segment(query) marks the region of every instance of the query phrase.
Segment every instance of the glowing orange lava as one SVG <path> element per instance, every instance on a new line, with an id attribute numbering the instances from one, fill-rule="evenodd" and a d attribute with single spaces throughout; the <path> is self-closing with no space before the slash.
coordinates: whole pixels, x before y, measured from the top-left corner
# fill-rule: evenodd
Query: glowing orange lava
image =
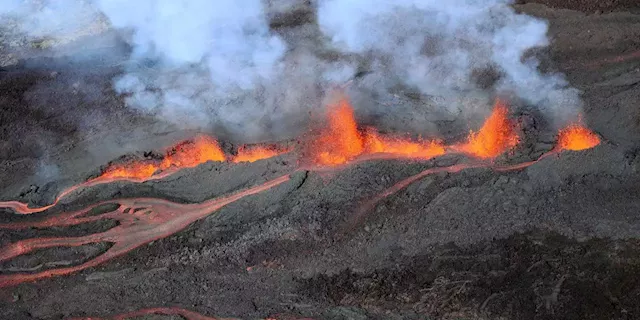
<path id="1" fill-rule="evenodd" d="M 281 149 L 276 146 L 255 146 L 249 147 L 243 146 L 238 149 L 238 154 L 231 160 L 235 163 L 246 162 L 252 162 L 277 156 L 286 153 L 290 151 L 290 149 Z"/>
<path id="2" fill-rule="evenodd" d="M 312 159 L 314 163 L 321 165 L 336 165 L 345 163 L 353 159 L 363 153 L 364 149 L 364 141 L 362 136 L 357 127 L 353 110 L 346 97 L 340 96 L 334 104 L 331 104 L 327 107 L 328 123 L 325 129 L 320 132 L 320 136 L 316 140 L 312 142 Z"/>
<path id="3" fill-rule="evenodd" d="M 501 101 L 497 99 L 492 113 L 477 133 L 471 132 L 466 143 L 458 147 L 460 150 L 475 157 L 485 159 L 493 158 L 511 149 L 517 145 L 519 141 L 519 137 L 516 131 L 516 127 L 513 121 L 508 118 L 508 107 Z"/>
<path id="4" fill-rule="evenodd" d="M 29 238 L 12 243 L 0 248 L 0 263 L 32 252 L 39 249 L 64 246 L 75 247 L 93 243 L 109 242 L 113 245 L 102 254 L 78 265 L 44 270 L 39 272 L 0 274 L 0 288 L 49 277 L 65 275 L 96 266 L 152 241 L 166 237 L 183 229 L 193 222 L 207 216 L 224 206 L 240 199 L 269 189 L 289 181 L 290 177 L 286 175 L 245 190 L 197 204 L 181 204 L 162 199 L 148 198 L 114 199 L 96 203 L 81 210 L 48 215 L 34 221 L 0 224 L 0 229 L 14 229 L 64 227 L 102 220 L 113 220 L 119 222 L 116 226 L 103 232 L 75 237 L 61 237 Z M 470 168 L 488 167 L 496 171 L 507 171 L 520 170 L 563 150 L 581 150 L 590 148 L 601 142 L 598 136 L 584 127 L 574 124 L 560 131 L 558 146 L 535 160 L 516 164 L 498 165 L 483 160 L 498 155 L 515 146 L 519 139 L 514 124 L 507 117 L 507 107 L 498 101 L 491 115 L 477 133 L 471 133 L 468 142 L 453 147 L 481 160 L 444 167 L 431 168 L 398 182 L 365 204 L 353 217 L 356 222 L 379 202 L 427 175 L 443 172 L 453 173 Z M 436 141 L 413 141 L 396 137 L 383 136 L 373 128 L 358 130 L 353 111 L 346 98 L 342 97 L 328 108 L 328 126 L 321 131 L 318 138 L 310 142 L 310 154 L 315 164 L 330 166 L 356 160 L 361 160 L 363 155 L 388 154 L 394 157 L 427 159 L 445 154 L 445 146 Z M 200 135 L 192 141 L 182 143 L 174 147 L 160 160 L 151 160 L 110 167 L 102 176 L 67 189 L 60 194 L 53 204 L 39 208 L 28 208 L 26 204 L 15 201 L 0 202 L 0 207 L 12 208 L 20 213 L 30 213 L 43 211 L 54 206 L 61 198 L 79 188 L 117 180 L 141 181 L 158 178 L 181 168 L 194 166 L 207 161 L 224 161 L 226 157 L 215 139 Z M 262 146 L 250 148 L 241 148 L 232 162 L 252 161 L 276 155 L 283 150 Z M 106 204 L 116 207 L 111 211 L 91 216 L 93 209 Z M 154 311 L 180 312 L 184 315 L 186 311 L 179 309 L 148 309 Z M 324 170 L 321 166 L 313 170 Z"/>
<path id="5" fill-rule="evenodd" d="M 593 148 L 600 143 L 600 138 L 594 133 L 588 129 L 578 124 L 573 124 L 559 131 L 557 148 L 564 150 L 571 150 L 575 151 Z"/>
<path id="6" fill-rule="evenodd" d="M 197 204 L 181 204 L 162 199 L 142 198 L 111 200 L 96 203 L 81 210 L 47 216 L 38 221 L 0 224 L 0 229 L 8 229 L 43 228 L 59 226 L 69 226 L 107 219 L 117 221 L 118 225 L 106 231 L 78 237 L 65 237 L 31 238 L 15 242 L 0 248 L 0 263 L 39 249 L 64 246 L 75 247 L 93 243 L 109 243 L 113 244 L 106 252 L 79 265 L 67 267 L 50 269 L 34 273 L 22 273 L 0 274 L 0 287 L 13 286 L 23 282 L 29 282 L 49 277 L 65 275 L 83 270 L 103 263 L 152 241 L 166 237 L 183 229 L 193 222 L 209 215 L 220 208 L 245 197 L 265 191 L 290 180 L 289 175 L 285 175 L 262 184 L 233 194 L 213 199 Z M 89 215 L 91 210 L 100 206 L 107 205 L 117 205 L 114 210 L 97 215 Z"/>
<path id="7" fill-rule="evenodd" d="M 104 171 L 97 179 L 112 179 L 127 178 L 142 179 L 147 178 L 152 176 L 159 170 L 159 166 L 157 163 L 149 162 L 133 162 L 131 163 L 127 163 L 113 164 L 108 166 Z"/>
<path id="8" fill-rule="evenodd" d="M 172 167 L 183 168 L 194 167 L 209 161 L 225 161 L 225 155 L 216 140 L 208 136 L 201 135 L 194 138 L 193 141 L 184 142 L 176 146 L 171 150 L 167 154 L 160 165 L 160 169 L 164 170 Z"/>
<path id="9" fill-rule="evenodd" d="M 111 164 L 97 177 L 76 185 L 71 186 L 63 190 L 55 199 L 52 204 L 40 207 L 30 208 L 27 203 L 16 201 L 8 201 L 0 202 L 0 208 L 8 208 L 19 214 L 30 214 L 45 211 L 58 204 L 61 199 L 77 190 L 101 184 L 117 181 L 142 182 L 154 179 L 162 179 L 184 168 L 194 167 L 200 164 L 210 161 L 225 161 L 226 157 L 216 140 L 208 136 L 200 135 L 190 140 L 181 142 L 169 149 L 161 160 L 140 160 Z M 273 147 L 256 146 L 240 153 L 233 162 L 249 161 L 250 162 L 266 158 L 290 151 Z"/>
<path id="10" fill-rule="evenodd" d="M 102 174 L 95 180 L 128 178 L 137 179 L 142 179 L 149 178 L 161 171 L 172 169 L 177 169 L 193 167 L 208 161 L 225 161 L 225 155 L 218 144 L 216 140 L 207 136 L 201 135 L 196 137 L 191 141 L 181 142 L 169 150 L 161 161 L 151 160 L 134 161 L 126 163 L 121 163 L 113 164 L 106 168 Z"/>
<path id="11" fill-rule="evenodd" d="M 366 153 L 386 153 L 410 158 L 427 159 L 445 154 L 445 147 L 441 142 L 435 141 L 421 141 L 417 142 L 399 138 L 381 136 L 377 131 L 370 129 L 365 132 L 365 137 Z"/>
<path id="12" fill-rule="evenodd" d="M 370 154 L 387 154 L 394 157 L 422 159 L 426 159 L 445 154 L 445 147 L 438 141 L 414 141 L 397 137 L 387 137 L 380 134 L 373 128 L 368 128 L 363 132 L 359 130 L 355 119 L 353 109 L 346 97 L 340 96 L 337 102 L 328 106 L 327 111 L 328 122 L 326 127 L 321 131 L 318 138 L 311 142 L 311 161 L 317 165 L 324 166 L 334 166 L 349 162 L 360 156 Z"/>

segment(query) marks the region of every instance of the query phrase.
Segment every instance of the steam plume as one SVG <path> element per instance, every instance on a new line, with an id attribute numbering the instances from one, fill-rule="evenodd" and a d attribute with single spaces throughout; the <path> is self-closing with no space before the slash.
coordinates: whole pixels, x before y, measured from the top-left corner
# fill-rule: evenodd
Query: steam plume
<path id="1" fill-rule="evenodd" d="M 538 62 L 533 58 L 525 58 L 525 54 L 531 49 L 548 45 L 546 21 L 517 13 L 509 6 L 510 0 L 401 0 L 397 1 L 375 0 L 319 0 L 318 19 L 321 30 L 330 38 L 334 46 L 342 51 L 374 56 L 371 68 L 374 73 L 384 74 L 386 78 L 394 78 L 426 95 L 445 97 L 444 105 L 450 104 L 452 98 L 462 97 L 483 88 L 478 83 L 476 75 L 489 70 L 501 75 L 496 82 L 491 84 L 497 91 L 514 93 L 530 104 L 549 109 L 556 116 L 569 117 L 581 106 L 577 91 L 568 87 L 562 76 L 558 74 L 543 75 L 537 70 Z"/>
<path id="2" fill-rule="evenodd" d="M 525 58 L 530 50 L 548 45 L 547 22 L 514 12 L 508 0 L 348 0 L 317 0 L 317 23 L 271 30 L 269 25 L 273 10 L 290 11 L 300 6 L 300 0 L 188 0 L 82 0 L 70 1 L 34 0 L 9 0 L 0 12 L 0 19 L 18 21 L 21 30 L 31 36 L 56 36 L 81 31 L 97 19 L 106 19 L 115 29 L 120 30 L 133 50 L 122 74 L 113 80 L 115 90 L 125 96 L 128 105 L 185 128 L 216 127 L 233 137 L 254 138 L 279 138 L 298 134 L 306 111 L 320 104 L 325 89 L 330 85 L 343 82 L 355 76 L 359 68 L 370 72 L 356 85 L 370 91 L 387 93 L 399 84 L 417 90 L 424 95 L 439 97 L 435 104 L 442 109 L 459 108 L 461 99 L 474 106 L 478 97 L 489 100 L 487 92 L 512 94 L 546 111 L 556 119 L 569 119 L 580 107 L 578 92 L 568 86 L 561 74 L 540 74 L 535 58 Z M 338 55 L 318 54 L 323 51 L 337 51 Z M 374 107 L 368 105 L 355 105 L 360 110 Z M 482 80 L 479 74 L 495 75 Z"/>

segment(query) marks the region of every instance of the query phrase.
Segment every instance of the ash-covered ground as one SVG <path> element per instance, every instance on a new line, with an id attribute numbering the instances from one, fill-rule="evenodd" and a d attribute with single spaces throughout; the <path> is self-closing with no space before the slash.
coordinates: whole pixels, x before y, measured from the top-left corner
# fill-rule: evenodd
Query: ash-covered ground
<path id="1" fill-rule="evenodd" d="M 291 180 L 269 190 L 231 203 L 182 231 L 85 271 L 0 289 L 0 318 L 5 319 L 58 319 L 70 317 L 104 317 L 152 307 L 179 307 L 212 317 L 263 318 L 276 314 L 325 319 L 640 319 L 640 108 L 640 16 L 623 1 L 608 1 L 606 6 L 599 1 L 536 1 L 559 7 L 533 3 L 516 5 L 517 10 L 550 20 L 552 45 L 541 54 L 544 68 L 563 71 L 571 84 L 583 92 L 585 121 L 604 141 L 594 149 L 551 156 L 523 170 L 502 173 L 483 168 L 431 175 L 390 196 L 364 215 L 356 217 L 362 204 L 397 182 L 427 168 L 447 166 L 462 160 L 454 155 L 423 162 L 392 160 L 368 161 L 330 172 L 298 171 Z M 23 49 L 21 59 L 6 63 L 0 74 L 2 146 L 0 150 L 0 199 L 46 205 L 64 188 L 96 175 L 103 165 L 123 155 L 140 154 L 192 135 L 128 109 L 111 88 L 111 77 L 119 72 L 118 57 L 109 56 L 102 64 L 66 61 L 64 56 L 43 57 L 36 49 Z M 0 222 L 24 221 L 81 208 L 101 200 L 134 197 L 156 197 L 182 203 L 199 202 L 253 186 L 294 171 L 298 162 L 294 153 L 248 164 L 208 163 L 179 172 L 164 179 L 139 184 L 123 182 L 105 184 L 77 192 L 49 211 L 24 217 L 2 211 Z M 80 264 L 108 249 L 108 244 L 42 250 L 0 264 L 0 274 Z M 108 220 L 66 228 L 0 230 L 0 247 L 25 238 L 77 236 L 105 231 L 115 225 Z M 540 129 L 535 138 L 511 157 L 528 160 L 551 148 L 553 133 Z M 278 22 L 287 27 L 306 23 L 304 11 Z M 214 132 L 222 141 L 237 142 L 223 132 Z M 438 119 L 424 126 L 452 127 Z"/>

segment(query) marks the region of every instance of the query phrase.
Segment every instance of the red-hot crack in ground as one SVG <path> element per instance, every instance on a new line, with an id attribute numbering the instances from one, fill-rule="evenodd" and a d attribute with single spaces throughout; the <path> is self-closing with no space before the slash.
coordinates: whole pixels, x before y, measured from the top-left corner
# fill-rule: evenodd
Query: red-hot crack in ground
<path id="1" fill-rule="evenodd" d="M 358 128 L 350 105 L 344 96 L 340 96 L 328 109 L 329 123 L 307 146 L 306 154 L 312 163 L 296 170 L 337 170 L 347 165 L 370 159 L 392 158 L 426 160 L 448 153 L 463 153 L 478 161 L 469 163 L 428 169 L 414 176 L 404 179 L 366 203 L 354 214 L 355 223 L 379 202 L 425 176 L 440 172 L 457 172 L 470 168 L 487 167 L 497 171 L 507 171 L 523 169 L 544 158 L 564 150 L 579 150 L 591 148 L 600 142 L 599 137 L 579 124 L 573 124 L 560 131 L 557 146 L 537 160 L 518 164 L 499 166 L 493 164 L 492 159 L 516 146 L 519 139 L 515 124 L 508 116 L 507 106 L 499 101 L 485 123 L 477 132 L 471 132 L 467 141 L 447 147 L 434 140 L 415 140 L 399 137 L 384 136 L 371 128 Z M 164 238 L 185 228 L 190 224 L 211 214 L 220 208 L 244 197 L 264 191 L 290 180 L 289 174 L 245 190 L 197 204 L 181 204 L 161 199 L 149 198 L 115 199 L 96 203 L 81 210 L 50 215 L 34 222 L 20 222 L 1 224 L 0 228 L 9 229 L 42 228 L 69 226 L 106 219 L 119 221 L 118 226 L 103 232 L 80 237 L 35 238 L 18 241 L 0 249 L 0 263 L 39 249 L 55 247 L 71 247 L 104 242 L 113 244 L 106 252 L 82 264 L 70 267 L 51 269 L 34 273 L 17 273 L 0 275 L 0 288 L 49 277 L 65 275 L 96 266 L 152 241 Z M 150 166 L 169 170 L 158 173 L 156 169 L 146 171 L 141 175 L 135 171 L 133 177 L 124 174 L 113 175 L 113 171 L 106 170 L 102 176 L 70 188 L 61 193 L 53 204 L 35 209 L 16 201 L 0 202 L 0 207 L 13 209 L 18 213 L 26 214 L 45 210 L 53 206 L 63 197 L 75 190 L 103 182 L 100 177 L 108 177 L 106 181 L 125 180 L 136 182 L 162 177 L 184 167 L 194 166 L 205 161 L 227 159 L 215 144 L 205 143 L 204 148 L 193 148 L 181 144 L 171 150 L 159 164 L 155 162 L 138 162 L 117 169 L 128 170 L 142 166 Z M 104 205 L 118 206 L 113 211 L 91 216 L 90 211 Z M 241 159 L 255 160 L 254 154 L 265 154 L 261 150 Z M 209 138 L 200 141 L 216 141 Z M 275 152 L 268 155 L 280 154 Z"/>

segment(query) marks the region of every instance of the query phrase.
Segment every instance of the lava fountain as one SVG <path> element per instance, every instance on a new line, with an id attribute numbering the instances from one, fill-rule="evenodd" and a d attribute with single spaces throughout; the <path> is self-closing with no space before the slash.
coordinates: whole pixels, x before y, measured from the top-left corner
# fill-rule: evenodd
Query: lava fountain
<path id="1" fill-rule="evenodd" d="M 310 143 L 312 161 L 316 164 L 329 166 L 334 165 L 343 164 L 355 158 L 364 152 L 364 141 L 362 136 L 358 129 L 355 119 L 353 109 L 345 96 L 339 95 L 336 102 L 331 103 L 327 107 L 327 126 L 320 132 L 319 137 Z"/>
<path id="2" fill-rule="evenodd" d="M 150 198 L 117 199 L 100 202 L 78 211 L 60 213 L 43 217 L 40 221 L 0 224 L 0 229 L 13 229 L 62 227 L 109 219 L 117 221 L 118 225 L 104 232 L 79 237 L 33 238 L 17 241 L 0 249 L 0 263 L 37 250 L 52 247 L 72 247 L 105 242 L 114 244 L 101 255 L 79 265 L 54 269 L 33 273 L 17 273 L 0 275 L 0 288 L 49 277 L 69 274 L 98 265 L 152 241 L 169 236 L 226 205 L 247 196 L 267 190 L 290 180 L 288 174 L 246 190 L 196 204 L 179 204 L 167 200 Z M 428 159 L 445 154 L 446 147 L 437 141 L 418 141 L 383 135 L 373 128 L 358 129 L 353 110 L 345 96 L 341 96 L 334 103 L 329 105 L 327 126 L 305 146 L 311 149 L 306 156 L 320 169 L 363 159 L 376 154 L 388 155 L 392 158 Z M 454 173 L 471 168 L 487 167 L 497 171 L 509 171 L 523 169 L 551 155 L 566 150 L 581 150 L 593 147 L 600 143 L 598 136 L 581 125 L 573 124 L 559 131 L 557 147 L 533 161 L 507 165 L 497 165 L 487 159 L 492 159 L 516 146 L 519 140 L 514 122 L 509 119 L 506 105 L 498 100 L 493 111 L 478 132 L 471 132 L 467 141 L 451 147 L 473 157 L 475 161 L 444 167 L 431 168 L 400 181 L 368 202 L 354 216 L 357 221 L 379 202 L 425 176 L 440 172 Z M 143 181 L 160 177 L 185 167 L 191 167 L 207 161 L 223 161 L 227 158 L 214 139 L 202 136 L 174 147 L 160 160 L 149 160 L 108 167 L 101 176 L 66 190 L 59 195 L 54 204 L 36 209 L 32 209 L 17 201 L 0 203 L 1 206 L 13 208 L 21 214 L 42 211 L 52 207 L 62 197 L 80 187 L 120 180 Z M 231 162 L 250 162 L 289 151 L 266 146 L 240 147 L 237 155 L 231 158 Z M 90 214 L 93 210 L 106 205 L 116 206 L 110 211 L 95 215 Z"/>
<path id="3" fill-rule="evenodd" d="M 329 167 L 344 164 L 365 156 L 370 156 L 375 154 L 384 155 L 388 158 L 428 159 L 445 154 L 445 148 L 443 144 L 435 140 L 424 141 L 422 140 L 414 141 L 410 139 L 399 137 L 385 136 L 381 134 L 374 128 L 370 127 L 360 130 L 356 122 L 353 109 L 345 95 L 339 95 L 334 102 L 327 106 L 327 125 L 320 131 L 315 139 L 309 142 L 308 147 L 311 161 L 316 165 Z"/>
<path id="4" fill-rule="evenodd" d="M 492 112 L 478 132 L 471 132 L 466 143 L 454 147 L 454 150 L 459 150 L 472 156 L 477 158 L 486 159 L 494 158 L 503 153 L 511 149 L 517 145 L 519 141 L 519 137 L 517 133 L 515 124 L 508 116 L 508 109 L 505 103 L 498 99 L 495 104 Z"/>
<path id="5" fill-rule="evenodd" d="M 558 137 L 558 149 L 576 151 L 593 148 L 601 142 L 599 137 L 594 133 L 585 127 L 579 124 L 572 124 L 567 127 L 561 130 L 560 131 Z"/>

